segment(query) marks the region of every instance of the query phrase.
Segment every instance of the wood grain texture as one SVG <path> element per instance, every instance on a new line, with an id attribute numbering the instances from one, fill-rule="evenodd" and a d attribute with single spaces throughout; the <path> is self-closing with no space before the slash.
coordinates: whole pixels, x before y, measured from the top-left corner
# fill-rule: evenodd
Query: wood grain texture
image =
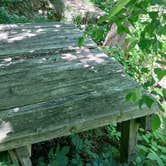
<path id="1" fill-rule="evenodd" d="M 137 104 L 127 103 L 125 99 L 126 94 L 131 90 L 138 87 L 137 83 L 131 80 L 129 76 L 124 71 L 123 67 L 117 62 L 113 58 L 109 57 L 100 51 L 92 40 L 88 39 L 83 48 L 77 48 L 78 39 L 83 33 L 73 25 L 60 23 L 49 23 L 47 24 L 28 24 L 6 25 L 0 25 L 0 90 L 0 151 L 13 149 L 49 139 L 67 135 L 106 125 L 112 122 L 118 122 L 141 117 L 152 114 L 156 108 L 151 109 L 145 108 L 139 110 Z"/>
<path id="2" fill-rule="evenodd" d="M 14 165 L 17 166 L 32 166 L 32 163 L 30 157 L 31 155 L 29 151 L 29 147 L 27 146 L 23 146 L 25 147 L 20 147 L 16 149 L 9 151 L 9 154 L 12 160 Z"/>
<path id="3" fill-rule="evenodd" d="M 136 157 L 136 150 L 137 138 L 137 134 L 139 126 L 138 122 L 134 119 L 130 120 L 127 121 L 123 122 L 122 123 L 121 135 L 120 146 L 120 152 L 121 156 L 120 158 L 122 159 L 120 159 L 122 163 L 127 163 L 132 165 L 132 161 L 134 161 Z"/>

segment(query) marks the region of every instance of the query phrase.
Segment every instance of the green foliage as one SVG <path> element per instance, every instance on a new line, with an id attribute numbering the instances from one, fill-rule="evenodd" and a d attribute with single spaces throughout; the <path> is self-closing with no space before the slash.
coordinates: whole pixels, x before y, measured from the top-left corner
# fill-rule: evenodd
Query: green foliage
<path id="1" fill-rule="evenodd" d="M 131 101 L 135 103 L 136 102 L 142 99 L 142 89 L 141 88 L 138 88 L 131 90 L 131 92 L 127 94 L 126 99 L 126 101 Z"/>
<path id="2" fill-rule="evenodd" d="M 131 0 L 122 0 L 118 1 L 116 5 L 111 9 L 113 10 L 108 11 L 110 12 L 105 15 L 101 17 L 100 16 L 99 23 L 101 23 L 107 20 L 112 20 L 112 18 L 120 12 L 130 1 Z"/>
<path id="3" fill-rule="evenodd" d="M 166 148 L 165 150 L 166 144 L 166 133 L 162 132 L 165 131 L 162 129 L 151 132 L 147 132 L 145 135 L 145 132 L 142 128 L 139 133 L 140 133 L 139 137 L 138 138 L 138 156 L 135 162 L 134 161 L 134 165 L 145 165 L 149 166 L 149 165 L 153 166 L 160 165 L 158 166 L 162 166 L 166 165 Z"/>
<path id="4" fill-rule="evenodd" d="M 52 166 L 56 165 L 59 166 L 64 166 L 68 164 L 68 157 L 65 155 L 67 155 L 69 151 L 69 147 L 67 146 L 65 146 L 60 149 L 60 148 L 59 144 L 56 149 L 56 151 L 54 155 L 53 151 L 52 149 L 49 153 L 49 164 L 47 165 Z"/>
<path id="5" fill-rule="evenodd" d="M 128 1 L 119 0 L 117 4 L 113 6 L 113 10 L 104 10 L 107 11 L 105 15 L 99 19 L 99 25 L 116 23 L 118 27 L 118 33 L 127 33 L 127 37 L 128 47 L 125 52 L 121 49 L 116 47 L 112 48 L 104 47 L 103 50 L 112 56 L 122 64 L 129 75 L 142 84 L 143 88 L 147 89 L 153 96 L 153 98 L 143 93 L 142 88 L 131 90 L 126 97 L 126 101 L 139 102 L 140 109 L 144 103 L 147 107 L 151 108 L 156 101 L 161 111 L 165 112 L 166 108 L 164 105 L 166 96 L 166 91 L 157 83 L 160 81 L 166 76 L 165 68 L 166 46 L 166 27 L 166 10 L 164 1 L 160 0 L 156 1 L 147 0 L 143 1 L 142 0 L 138 1 L 131 0 L 130 2 Z M 164 113 L 160 113 L 152 116 L 152 126 L 153 132 L 148 134 L 144 135 L 145 133 L 141 134 L 140 141 L 143 145 L 138 145 L 139 152 L 140 152 L 137 159 L 135 163 L 137 165 L 165 165 L 166 154 L 164 149 L 166 140 L 165 141 L 166 136 L 162 134 L 165 130 L 166 118 L 164 118 Z M 162 132 L 161 130 L 161 126 L 163 126 Z M 126 4 L 120 5 L 122 3 Z"/>
<path id="6" fill-rule="evenodd" d="M 85 36 L 83 36 L 79 38 L 78 43 L 79 48 L 80 47 L 84 45 L 85 41 Z"/>
<path id="7" fill-rule="evenodd" d="M 87 37 L 90 36 L 91 36 L 91 37 L 94 41 L 100 45 L 104 40 L 106 36 L 109 29 L 109 25 L 105 24 L 106 25 L 102 24 L 104 25 L 93 24 L 89 24 L 86 28 L 86 30 L 83 35 L 83 36 L 79 38 L 78 42 L 78 46 L 80 47 L 84 45 L 85 42 Z M 79 26 L 79 21 L 78 24 Z"/>
<path id="8" fill-rule="evenodd" d="M 45 165 L 52 166 L 67 166 L 69 161 L 67 154 L 68 154 L 70 149 L 69 146 L 66 146 L 60 147 L 59 143 L 56 148 L 55 153 L 53 149 L 50 150 L 48 156 L 48 163 L 45 162 L 43 158 L 39 158 L 38 163 L 37 165 L 40 166 L 47 166 Z"/>
<path id="9" fill-rule="evenodd" d="M 2 162 L 1 164 L 0 162 L 0 166 L 14 166 L 16 165 L 10 164 L 9 164 Z"/>
<path id="10" fill-rule="evenodd" d="M 119 33 L 127 33 L 127 38 L 128 48 L 125 52 L 121 51 L 120 53 L 115 52 L 116 48 L 104 48 L 104 50 L 112 55 L 121 63 L 122 63 L 126 70 L 133 78 L 141 83 L 145 89 L 152 93 L 156 100 L 159 106 L 160 110 L 164 110 L 162 103 L 164 100 L 164 94 L 159 94 L 155 86 L 160 81 L 166 76 L 166 72 L 163 68 L 166 64 L 162 62 L 165 60 L 165 55 L 164 51 L 166 47 L 165 43 L 166 27 L 166 12 L 165 3 L 162 1 L 153 1 L 149 0 L 141 1 L 137 1 L 131 0 L 130 2 L 121 0 L 113 7 L 113 9 L 108 12 L 104 16 L 99 19 L 99 26 L 104 20 L 111 24 L 113 22 L 117 24 Z M 140 100 L 141 94 L 134 91 L 128 94 L 126 98 L 128 100 L 133 100 L 131 101 L 136 102 L 140 99 L 139 103 L 140 107 L 145 103 L 150 109 L 153 103 L 155 103 L 153 99 L 146 95 L 142 95 L 142 97 Z M 159 84 L 157 88 L 162 89 Z M 112 52 L 109 50 L 113 50 Z"/>
<path id="11" fill-rule="evenodd" d="M 13 9 L 12 5 L 16 6 L 18 2 L 23 2 L 23 0 L 1 0 L 0 7 L 0 24 L 18 23 L 35 22 L 40 22 L 57 21 L 58 19 L 59 18 L 52 19 L 53 15 L 52 11 L 48 9 L 47 13 L 47 17 L 46 17 L 42 15 L 36 14 L 38 13 L 34 14 L 33 18 L 24 15 L 21 15 L 18 11 Z"/>
<path id="12" fill-rule="evenodd" d="M 5 23 L 23 23 L 28 21 L 28 19 L 24 16 L 19 16 L 16 14 L 10 14 L 10 13 L 7 9 L 6 7 L 0 7 L 0 24 Z"/>
<path id="13" fill-rule="evenodd" d="M 154 71 L 157 76 L 158 80 L 160 81 L 166 74 L 166 69 L 156 68 L 155 67 Z"/>
<path id="14" fill-rule="evenodd" d="M 109 12 L 112 8 L 114 6 L 115 0 L 90 0 L 94 3 L 100 8 L 106 12 Z"/>
<path id="15" fill-rule="evenodd" d="M 152 118 L 152 122 L 151 126 L 152 124 L 152 129 L 155 130 L 160 128 L 161 122 L 160 117 L 157 115 L 153 115 Z"/>
<path id="16" fill-rule="evenodd" d="M 113 166 L 120 166 L 113 158 L 113 156 L 118 156 L 116 155 L 120 153 L 119 152 L 117 148 L 113 147 L 107 142 L 101 140 L 106 139 L 119 142 L 118 141 L 120 137 L 120 133 L 116 131 L 116 125 L 114 124 L 106 127 L 102 129 L 99 129 L 83 133 L 84 134 L 76 134 L 69 137 L 68 144 L 67 146 L 58 144 L 55 150 L 51 149 L 48 155 L 48 160 L 45 160 L 44 157 L 39 159 L 37 165 L 40 166 L 47 166 L 45 165 L 54 166 L 65 166 L 69 165 L 76 166 L 84 166 L 82 165 L 91 166 L 106 166 L 111 164 Z M 101 131 L 104 130 L 105 132 Z"/>
<path id="17" fill-rule="evenodd" d="M 9 156 L 7 152 L 0 152 L 0 166 L 14 166 L 14 165 L 10 163 L 10 161 Z"/>
<path id="18" fill-rule="evenodd" d="M 128 50 L 124 53 L 129 55 L 127 60 L 125 56 L 123 59 L 118 59 L 122 64 L 126 63 L 128 67 L 127 72 L 136 79 L 141 82 L 146 81 L 147 76 L 152 75 L 151 71 L 154 70 L 156 57 L 159 59 L 163 59 L 165 56 L 164 52 L 165 47 L 164 45 L 165 41 L 163 37 L 166 33 L 165 22 L 166 24 L 166 9 L 163 1 L 154 1 L 148 0 L 142 1 L 126 0 L 128 1 L 119 0 L 117 4 L 99 20 L 100 25 L 104 20 L 111 24 L 114 22 L 118 25 L 118 33 L 124 33 L 124 32 L 128 34 Z M 165 75 L 165 71 L 160 69 L 157 73 L 161 79 Z M 151 70 L 146 66 L 150 64 L 153 68 Z"/>

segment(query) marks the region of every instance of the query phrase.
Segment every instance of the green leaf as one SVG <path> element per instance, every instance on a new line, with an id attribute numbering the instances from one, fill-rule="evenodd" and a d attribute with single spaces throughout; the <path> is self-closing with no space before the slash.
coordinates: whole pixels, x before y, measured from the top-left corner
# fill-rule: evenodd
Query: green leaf
<path id="1" fill-rule="evenodd" d="M 152 41 L 148 39 L 142 38 L 141 39 L 138 44 L 141 49 L 144 50 L 145 50 L 151 47 L 152 43 Z"/>
<path id="2" fill-rule="evenodd" d="M 78 134 L 74 135 L 73 135 L 71 140 L 73 144 L 74 146 L 75 144 L 76 150 L 81 150 L 83 147 L 84 146 L 83 141 L 79 136 Z"/>
<path id="3" fill-rule="evenodd" d="M 137 101 L 138 100 L 142 99 L 142 88 L 137 88 L 135 91 L 137 97 Z"/>
<path id="4" fill-rule="evenodd" d="M 132 93 L 128 93 L 126 97 L 126 100 L 127 102 L 130 101 L 131 97 L 132 97 Z"/>
<path id="5" fill-rule="evenodd" d="M 161 155 L 160 158 L 164 160 L 165 162 L 166 160 L 166 155 Z"/>
<path id="6" fill-rule="evenodd" d="M 131 98 L 133 102 L 136 102 L 137 98 L 137 96 L 135 92 L 132 92 L 132 94 Z"/>
<path id="7" fill-rule="evenodd" d="M 161 103 L 158 101 L 157 104 L 159 109 L 163 112 L 165 112 L 165 110 Z"/>
<path id="8" fill-rule="evenodd" d="M 160 158 L 155 152 L 151 150 L 151 151 L 147 156 L 147 158 L 151 160 L 156 161 L 159 166 L 164 166 L 164 164 Z"/>
<path id="9" fill-rule="evenodd" d="M 150 96 L 144 95 L 143 98 L 144 103 L 148 106 L 147 107 L 151 108 L 151 107 L 154 102 L 154 101 Z"/>
<path id="10" fill-rule="evenodd" d="M 142 135 L 142 136 L 144 140 L 145 141 L 147 142 L 145 143 L 150 143 L 150 141 L 147 136 L 148 135 Z"/>
<path id="11" fill-rule="evenodd" d="M 59 143 L 56 149 L 55 159 L 50 161 L 50 165 L 66 166 L 67 166 L 68 162 L 69 161 L 67 156 L 65 155 L 67 155 L 69 151 L 69 147 L 67 146 L 62 147 L 62 149 L 60 149 Z"/>
<path id="12" fill-rule="evenodd" d="M 154 71 L 160 81 L 166 74 L 166 69 L 156 68 L 155 67 Z"/>
<path id="13" fill-rule="evenodd" d="M 139 109 L 142 109 L 142 106 L 144 103 L 143 99 L 140 99 L 138 103 L 139 107 Z"/>
<path id="14" fill-rule="evenodd" d="M 152 116 L 152 130 L 154 131 L 159 128 L 161 124 L 160 117 L 159 116 L 155 114 L 155 115 Z"/>
<path id="15" fill-rule="evenodd" d="M 108 20 L 110 20 L 122 10 L 131 0 L 119 0 L 117 4 L 112 8 L 110 13 L 108 14 L 110 15 L 105 15 L 100 17 L 98 21 L 98 23 L 102 23 Z"/>
<path id="16" fill-rule="evenodd" d="M 166 62 L 161 60 L 157 60 L 156 63 L 163 65 L 166 65 Z"/>
<path id="17" fill-rule="evenodd" d="M 129 28 L 128 27 L 121 24 L 118 24 L 118 29 L 117 30 L 119 34 L 126 32 L 126 33 L 130 33 Z"/>
<path id="18" fill-rule="evenodd" d="M 153 19 L 156 19 L 158 16 L 158 12 L 156 12 L 152 11 L 154 12 L 149 12 L 149 16 Z"/>
<path id="19" fill-rule="evenodd" d="M 143 150 L 142 151 L 147 153 L 148 152 L 148 148 L 144 145 L 139 144 L 137 145 L 139 150 Z"/>
<path id="20" fill-rule="evenodd" d="M 155 83 L 155 81 L 153 77 L 152 77 L 148 79 L 148 81 L 143 84 L 143 87 L 147 88 L 148 87 L 153 86 Z"/>
<path id="21" fill-rule="evenodd" d="M 52 160 L 56 157 L 55 156 L 53 152 L 53 147 L 49 152 L 48 156 L 50 160 Z M 59 144 L 58 147 L 59 149 Z"/>
<path id="22" fill-rule="evenodd" d="M 141 72 L 146 73 L 150 72 L 148 71 L 150 70 L 146 67 L 143 67 L 141 70 Z"/>
<path id="23" fill-rule="evenodd" d="M 93 32 L 92 37 L 93 37 L 95 41 L 99 41 L 103 40 L 104 29 L 103 31 L 103 29 L 97 29 Z"/>
<path id="24" fill-rule="evenodd" d="M 164 98 L 166 99 L 166 89 L 163 89 L 162 92 Z"/>
<path id="25" fill-rule="evenodd" d="M 67 155 L 69 152 L 70 148 L 68 146 L 64 146 L 61 150 L 61 152 L 63 155 Z"/>
<path id="26" fill-rule="evenodd" d="M 80 47 L 84 45 L 85 41 L 85 37 L 83 36 L 79 38 L 78 41 L 78 46 Z"/>
<path id="27" fill-rule="evenodd" d="M 99 24 L 104 22 L 108 20 L 108 15 L 103 15 L 105 16 L 101 16 L 98 20 L 98 22 Z"/>
<path id="28" fill-rule="evenodd" d="M 135 88 L 137 89 L 133 89 L 130 93 L 128 93 L 126 97 L 126 101 L 130 101 L 131 99 L 135 104 L 135 102 L 140 100 L 142 97 L 142 92 L 141 88 Z"/>
<path id="29" fill-rule="evenodd" d="M 113 19 L 111 18 L 113 17 L 121 11 L 131 0 L 119 0 L 117 4 L 113 7 L 110 14 L 109 15 L 109 20 Z"/>

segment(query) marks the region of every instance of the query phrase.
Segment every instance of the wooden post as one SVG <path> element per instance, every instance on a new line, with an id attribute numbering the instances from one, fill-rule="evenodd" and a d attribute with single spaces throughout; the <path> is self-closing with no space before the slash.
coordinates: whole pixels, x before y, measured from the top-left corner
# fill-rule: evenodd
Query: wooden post
<path id="1" fill-rule="evenodd" d="M 16 166 L 32 166 L 31 159 L 30 160 L 31 153 L 30 146 L 26 146 L 22 147 L 12 150 L 9 151 L 9 154 L 13 162 Z"/>
<path id="2" fill-rule="evenodd" d="M 140 118 L 140 126 L 146 131 L 151 131 L 152 130 L 151 125 L 151 115 L 150 115 Z"/>
<path id="3" fill-rule="evenodd" d="M 129 121 L 122 122 L 121 135 L 121 144 L 120 149 L 121 161 L 122 163 L 126 163 L 130 164 L 132 160 L 133 161 L 134 161 L 136 157 L 136 150 L 137 136 L 138 128 L 138 124 L 134 118 L 133 120 L 129 120 Z"/>

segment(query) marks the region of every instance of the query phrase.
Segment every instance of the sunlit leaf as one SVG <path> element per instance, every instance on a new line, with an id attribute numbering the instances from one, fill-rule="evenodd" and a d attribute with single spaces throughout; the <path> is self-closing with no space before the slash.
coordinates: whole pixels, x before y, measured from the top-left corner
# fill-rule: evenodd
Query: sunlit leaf
<path id="1" fill-rule="evenodd" d="M 151 107 L 154 102 L 154 101 L 150 96 L 144 95 L 143 98 L 144 103 L 148 106 L 147 107 L 151 108 Z"/>
<path id="2" fill-rule="evenodd" d="M 156 68 L 155 67 L 154 71 L 160 81 L 164 76 L 166 76 L 166 69 Z"/>
<path id="3" fill-rule="evenodd" d="M 115 6 L 111 9 L 109 14 L 107 15 L 101 16 L 98 21 L 98 23 L 102 23 L 108 20 L 110 20 L 124 8 L 131 0 L 119 0 Z"/>
<path id="4" fill-rule="evenodd" d="M 159 128 L 161 124 L 160 117 L 159 116 L 155 114 L 155 115 L 152 116 L 152 128 L 154 131 Z"/>
<path id="5" fill-rule="evenodd" d="M 101 16 L 98 20 L 98 22 L 99 24 L 104 22 L 108 20 L 108 15 L 103 15 L 105 16 Z"/>
<path id="6" fill-rule="evenodd" d="M 130 101 L 131 97 L 132 97 L 132 93 L 128 93 L 126 97 L 126 101 Z"/>
<path id="7" fill-rule="evenodd" d="M 78 41 L 78 46 L 80 47 L 84 45 L 85 41 L 85 37 L 83 36 L 79 38 Z"/>
<path id="8" fill-rule="evenodd" d="M 109 19 L 110 19 L 120 12 L 131 0 L 119 0 L 117 4 L 114 6 L 109 15 Z"/>

